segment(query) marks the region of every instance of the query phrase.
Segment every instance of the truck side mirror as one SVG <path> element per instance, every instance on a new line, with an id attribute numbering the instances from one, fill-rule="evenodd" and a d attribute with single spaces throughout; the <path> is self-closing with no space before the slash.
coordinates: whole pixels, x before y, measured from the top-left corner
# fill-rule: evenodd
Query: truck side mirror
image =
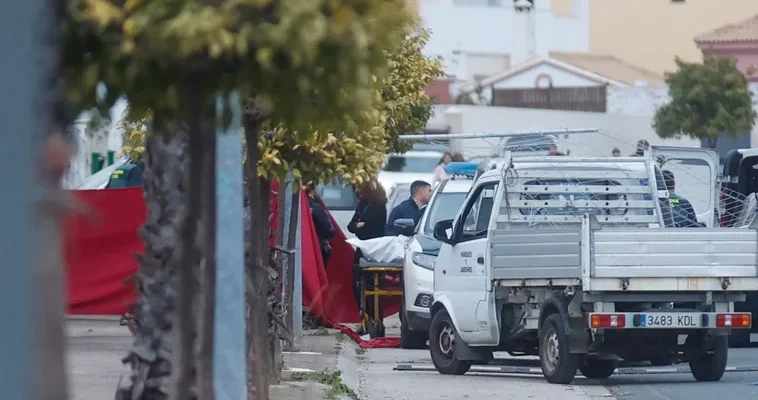
<path id="1" fill-rule="evenodd" d="M 452 231 L 453 224 L 453 220 L 443 220 L 436 223 L 434 227 L 433 234 L 434 238 L 442 242 L 449 243 L 451 240 L 451 238 L 447 231 Z"/>

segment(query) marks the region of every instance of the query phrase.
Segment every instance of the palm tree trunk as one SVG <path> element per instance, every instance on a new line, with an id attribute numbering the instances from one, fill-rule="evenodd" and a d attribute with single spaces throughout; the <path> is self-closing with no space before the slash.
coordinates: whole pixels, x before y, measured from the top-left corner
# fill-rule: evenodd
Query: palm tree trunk
<path id="1" fill-rule="evenodd" d="M 179 232 L 186 217 L 188 178 L 187 140 L 184 134 L 165 135 L 155 132 L 147 138 L 143 158 L 145 163 L 144 176 L 145 199 L 148 213 L 146 222 L 139 233 L 145 244 L 145 254 L 138 256 L 139 268 L 136 276 L 138 295 L 133 314 L 137 322 L 133 347 L 124 360 L 132 369 L 131 386 L 118 390 L 116 398 L 124 400 L 151 400 L 168 398 L 168 385 L 172 369 L 173 334 L 172 323 L 176 300 L 176 279 L 173 272 L 179 267 Z"/>
<path id="2" fill-rule="evenodd" d="M 199 336 L 197 345 L 198 393 L 199 398 L 205 400 L 214 400 L 213 381 L 214 323 L 216 271 L 216 143 L 217 136 L 215 132 L 203 132 L 203 173 L 201 177 L 203 211 L 201 235 L 201 243 L 203 258 L 201 266 L 201 304 L 198 330 Z"/>

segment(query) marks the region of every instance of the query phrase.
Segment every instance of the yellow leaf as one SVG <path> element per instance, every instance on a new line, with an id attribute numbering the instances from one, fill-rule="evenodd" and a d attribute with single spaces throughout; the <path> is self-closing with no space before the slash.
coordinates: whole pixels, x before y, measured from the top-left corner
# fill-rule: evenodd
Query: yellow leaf
<path id="1" fill-rule="evenodd" d="M 96 22 L 103 28 L 123 18 L 123 12 L 107 0 L 86 0 L 86 5 L 87 15 Z"/>
<path id="2" fill-rule="evenodd" d="M 142 0 L 127 0 L 124 5 L 124 9 L 128 12 L 130 12 L 137 8 L 138 6 L 142 4 Z"/>

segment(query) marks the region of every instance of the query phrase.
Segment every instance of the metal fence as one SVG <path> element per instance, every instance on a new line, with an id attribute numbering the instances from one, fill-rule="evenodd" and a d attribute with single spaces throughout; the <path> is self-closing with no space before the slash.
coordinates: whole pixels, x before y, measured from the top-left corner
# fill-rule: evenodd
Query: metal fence
<path id="1" fill-rule="evenodd" d="M 599 112 L 606 112 L 606 87 L 576 87 L 536 89 L 493 89 L 492 100 L 492 105 L 508 107 L 542 109 Z"/>

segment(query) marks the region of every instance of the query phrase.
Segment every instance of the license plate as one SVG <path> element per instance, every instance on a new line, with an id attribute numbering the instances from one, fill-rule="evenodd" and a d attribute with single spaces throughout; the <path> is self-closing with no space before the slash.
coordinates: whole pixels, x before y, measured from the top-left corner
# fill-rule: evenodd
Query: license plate
<path id="1" fill-rule="evenodd" d="M 649 314 L 640 314 L 640 328 L 701 328 L 701 314 L 681 313 L 651 313 Z"/>

